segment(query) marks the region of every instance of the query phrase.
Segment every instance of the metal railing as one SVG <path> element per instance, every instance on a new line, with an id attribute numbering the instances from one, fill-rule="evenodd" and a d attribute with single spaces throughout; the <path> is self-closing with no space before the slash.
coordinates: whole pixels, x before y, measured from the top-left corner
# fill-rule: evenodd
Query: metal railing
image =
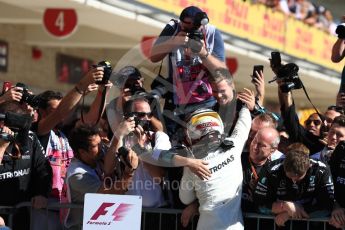
<path id="1" fill-rule="evenodd" d="M 195 230 L 197 224 L 198 216 L 194 217 L 189 225 L 185 229 L 180 222 L 182 210 L 178 209 L 154 208 L 142 208 L 141 230 L 177 230 L 181 229 L 188 230 Z M 263 215 L 255 213 L 244 213 L 244 217 L 245 229 L 254 230 L 270 230 L 283 229 L 277 227 L 274 223 L 274 216 L 268 215 Z M 307 220 L 289 220 L 284 229 L 291 230 L 295 229 L 302 230 L 328 230 L 328 222 L 329 218 L 312 218 Z M 0 216 L 4 215 L 8 216 L 7 226 L 11 228 L 13 225 L 13 216 L 16 211 L 21 208 L 27 208 L 32 210 L 31 203 L 29 202 L 18 203 L 16 206 L 0 206 Z M 50 203 L 45 210 L 47 217 L 50 210 L 58 211 L 62 209 L 67 209 L 72 208 L 83 209 L 83 205 L 73 204 Z M 44 229 L 49 229 L 48 223 L 41 223 L 41 226 L 45 226 Z M 64 230 L 63 223 L 59 229 Z M 30 219 L 32 220 L 33 216 L 31 211 Z M 29 229 L 33 229 L 31 225 Z M 45 218 L 46 222 L 48 218 Z"/>

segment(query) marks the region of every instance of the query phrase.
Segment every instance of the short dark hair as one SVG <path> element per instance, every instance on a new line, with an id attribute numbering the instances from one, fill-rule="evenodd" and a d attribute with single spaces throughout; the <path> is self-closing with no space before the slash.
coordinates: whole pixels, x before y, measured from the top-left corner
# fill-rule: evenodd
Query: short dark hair
<path id="1" fill-rule="evenodd" d="M 211 72 L 208 79 L 210 83 L 217 83 L 223 80 L 226 80 L 229 85 L 233 83 L 233 77 L 230 72 L 227 68 L 218 68 Z"/>
<path id="2" fill-rule="evenodd" d="M 56 91 L 47 90 L 38 95 L 40 99 L 40 101 L 38 107 L 38 108 L 43 109 L 47 109 L 48 107 L 48 103 L 52 100 L 60 100 L 64 97 L 63 96 L 60 92 Z"/>
<path id="3" fill-rule="evenodd" d="M 332 110 L 337 112 L 343 115 L 345 114 L 344 108 L 340 106 L 332 105 L 328 107 L 327 110 L 328 112 L 328 110 Z"/>
<path id="4" fill-rule="evenodd" d="M 199 8 L 195 6 L 190 6 L 185 8 L 184 8 L 180 15 L 179 19 L 182 21 L 184 21 L 184 19 L 188 17 L 194 19 L 195 15 L 198 13 L 202 12 L 203 11 Z"/>
<path id="5" fill-rule="evenodd" d="M 342 127 L 345 127 L 345 115 L 338 115 L 340 116 L 335 117 L 332 123 L 332 127 L 335 123 L 336 124 Z"/>
<path id="6" fill-rule="evenodd" d="M 79 158 L 79 154 L 78 150 L 81 149 L 88 151 L 90 142 L 89 144 L 90 137 L 94 136 L 95 135 L 99 135 L 99 131 L 98 126 L 85 124 L 83 124 L 74 128 L 71 132 L 68 139 L 71 147 L 76 157 Z"/>
<path id="7" fill-rule="evenodd" d="M 309 155 L 304 152 L 297 150 L 291 150 L 286 153 L 286 157 L 283 164 L 285 173 L 286 172 L 289 172 L 297 175 L 300 176 L 307 172 L 310 166 L 310 162 Z"/>
<path id="8" fill-rule="evenodd" d="M 0 104 L 0 113 L 4 113 L 9 112 L 25 115 L 30 114 L 29 111 L 23 108 L 21 103 L 16 101 L 6 101 Z"/>

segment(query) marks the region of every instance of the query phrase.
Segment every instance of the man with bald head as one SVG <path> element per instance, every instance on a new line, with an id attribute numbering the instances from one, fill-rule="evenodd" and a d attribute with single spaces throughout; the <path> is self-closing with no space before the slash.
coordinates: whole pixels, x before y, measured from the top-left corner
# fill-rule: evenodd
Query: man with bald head
<path id="1" fill-rule="evenodd" d="M 247 212 L 251 212 L 256 211 L 256 209 L 253 202 L 252 195 L 256 185 L 259 173 L 262 167 L 271 161 L 271 156 L 277 149 L 280 139 L 278 131 L 274 128 L 270 127 L 264 127 L 259 129 L 252 140 L 249 147 L 249 153 L 242 152 L 243 183 L 242 188 L 242 210 Z"/>

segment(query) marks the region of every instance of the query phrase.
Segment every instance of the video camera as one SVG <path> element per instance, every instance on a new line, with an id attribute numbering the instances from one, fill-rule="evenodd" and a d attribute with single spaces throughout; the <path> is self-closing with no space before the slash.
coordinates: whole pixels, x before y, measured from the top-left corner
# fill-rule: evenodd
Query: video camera
<path id="1" fill-rule="evenodd" d="M 279 69 L 277 73 L 277 79 L 278 79 L 282 80 L 284 84 L 280 86 L 281 91 L 285 93 L 295 89 L 301 89 L 303 85 L 298 75 L 299 67 L 295 64 L 293 63 L 289 63 L 285 65 L 282 65 Z"/>
<path id="2" fill-rule="evenodd" d="M 0 138 L 1 138 L 7 141 L 13 141 L 16 137 L 19 132 L 23 132 L 29 130 L 31 126 L 32 120 L 31 116 L 27 114 L 19 114 L 11 112 L 7 112 L 4 114 L 0 113 L 0 121 L 4 121 L 5 126 L 9 127 L 15 134 L 14 136 L 7 134 L 9 133 L 0 132 Z"/>
<path id="3" fill-rule="evenodd" d="M 30 94 L 27 86 L 23 83 L 20 83 L 20 82 L 16 84 L 16 87 L 20 87 L 24 89 L 21 91 L 22 95 L 21 101 L 19 102 L 23 103 L 26 103 L 32 107 L 37 108 L 40 102 L 40 97 L 33 94 Z"/>
<path id="4" fill-rule="evenodd" d="M 108 61 L 101 61 L 96 65 L 94 65 L 95 69 L 97 67 L 103 67 L 104 71 L 104 73 L 103 77 L 101 81 L 96 81 L 96 84 L 102 85 L 107 84 L 111 76 L 112 72 L 112 67 L 110 62 Z"/>

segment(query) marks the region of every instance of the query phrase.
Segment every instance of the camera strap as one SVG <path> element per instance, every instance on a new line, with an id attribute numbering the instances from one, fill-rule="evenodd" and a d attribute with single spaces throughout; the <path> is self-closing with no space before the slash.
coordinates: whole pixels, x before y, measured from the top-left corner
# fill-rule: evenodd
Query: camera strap
<path id="1" fill-rule="evenodd" d="M 204 24 L 202 27 L 203 38 L 205 46 L 205 49 L 208 51 L 206 39 L 206 29 Z"/>
<path id="2" fill-rule="evenodd" d="M 324 122 L 324 118 L 323 117 L 315 106 L 312 102 L 308 94 L 302 81 L 300 79 L 302 87 L 305 94 L 307 98 L 313 107 L 315 111 L 318 115 L 322 121 L 323 122 Z"/>
<path id="3" fill-rule="evenodd" d="M 99 122 L 102 115 L 103 110 L 105 103 L 106 97 L 106 93 L 107 89 L 105 86 L 103 90 L 102 89 L 101 104 L 99 108 L 98 117 L 96 122 L 95 125 Z M 83 94 L 82 99 L 81 117 L 82 124 L 83 123 L 85 123 L 84 120 L 83 110 L 84 106 L 84 102 L 85 94 Z"/>

